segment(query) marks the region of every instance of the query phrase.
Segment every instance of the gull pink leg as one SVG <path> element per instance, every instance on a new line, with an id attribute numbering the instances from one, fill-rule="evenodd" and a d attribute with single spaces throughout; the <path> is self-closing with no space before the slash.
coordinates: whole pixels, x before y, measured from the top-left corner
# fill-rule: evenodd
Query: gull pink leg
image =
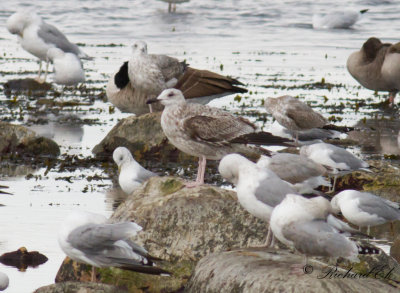
<path id="1" fill-rule="evenodd" d="M 196 176 L 196 181 L 184 184 L 186 185 L 186 187 L 190 188 L 198 186 L 204 184 L 204 176 L 206 164 L 206 159 L 203 155 L 202 157 L 199 157 L 198 167 L 197 178 Z"/>

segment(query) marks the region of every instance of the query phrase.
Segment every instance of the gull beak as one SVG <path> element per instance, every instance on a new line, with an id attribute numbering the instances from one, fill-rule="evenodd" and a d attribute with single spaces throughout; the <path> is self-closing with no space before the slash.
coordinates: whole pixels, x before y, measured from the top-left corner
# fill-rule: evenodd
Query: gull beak
<path id="1" fill-rule="evenodd" d="M 159 101 L 159 100 L 155 98 L 156 99 L 148 99 L 146 102 L 146 104 L 151 104 Z"/>
<path id="2" fill-rule="evenodd" d="M 120 175 L 121 171 L 121 166 L 118 166 L 118 172 Z"/>

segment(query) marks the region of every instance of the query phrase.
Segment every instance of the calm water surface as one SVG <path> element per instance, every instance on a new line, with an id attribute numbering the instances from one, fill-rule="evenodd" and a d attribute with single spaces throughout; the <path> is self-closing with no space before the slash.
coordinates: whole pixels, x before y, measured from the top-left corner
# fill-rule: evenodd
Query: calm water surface
<path id="1" fill-rule="evenodd" d="M 41 125 L 38 114 L 11 106 L 4 92 L 0 89 L 0 119 L 30 126 L 40 134 L 53 138 L 61 147 L 63 154 L 91 156 L 91 150 L 107 133 L 119 119 L 130 116 L 117 111 L 110 113 L 108 104 L 97 98 L 104 90 L 109 75 L 128 59 L 131 51 L 130 45 L 134 39 L 146 40 L 150 53 L 162 53 L 188 60 L 192 67 L 211 70 L 236 77 L 246 84 L 250 92 L 239 102 L 235 102 L 233 95 L 214 101 L 212 105 L 242 112 L 254 121 L 260 120 L 258 116 L 249 114 L 254 110 L 265 116 L 265 110 L 260 107 L 263 97 L 287 94 L 296 95 L 308 101 L 327 117 L 334 115 L 340 119 L 339 124 L 354 125 L 360 120 L 373 118 L 376 114 L 384 115 L 372 105 L 383 100 L 383 95 L 375 96 L 373 92 L 360 88 L 345 69 L 346 59 L 351 52 L 359 48 L 368 37 L 375 36 L 387 42 L 397 42 L 400 4 L 396 1 L 299 1 L 233 0 L 229 1 L 195 0 L 178 6 L 178 14 L 166 14 L 167 4 L 152 0 L 125 1 L 117 0 L 76 1 L 37 1 L 0 1 L 0 83 L 17 78 L 33 77 L 38 69 L 37 59 L 17 45 L 16 36 L 9 34 L 5 27 L 6 19 L 17 9 L 29 7 L 38 12 L 48 22 L 55 25 L 73 41 L 82 44 L 83 50 L 96 59 L 84 62 L 90 98 L 80 92 L 54 86 L 61 94 L 58 100 L 96 101 L 88 106 L 63 107 L 50 115 L 48 110 L 43 116 L 50 122 Z M 0 168 L 0 182 L 10 186 L 13 196 L 0 196 L 0 221 L 0 253 L 15 250 L 22 246 L 44 253 L 50 259 L 45 265 L 22 272 L 0 264 L 0 271 L 6 272 L 10 278 L 10 286 L 7 292 L 30 292 L 43 285 L 53 283 L 57 271 L 64 257 L 56 241 L 57 230 L 65 215 L 73 209 L 88 210 L 110 216 L 115 200 L 106 194 L 113 186 L 111 178 L 97 167 L 63 173 L 42 169 L 35 170 L 22 166 Z M 312 13 L 338 7 L 359 10 L 369 8 L 363 19 L 351 30 L 312 30 L 311 23 Z M 332 89 L 305 89 L 304 84 L 319 82 L 323 79 L 335 85 Z M 18 101 L 36 108 L 36 100 L 18 96 Z M 398 153 L 397 139 L 390 139 L 390 153 Z M 88 181 L 87 177 L 103 173 L 104 180 Z M 396 134 L 400 127 L 394 122 L 388 136 Z M 75 118 L 78 123 L 66 123 L 61 117 Z M 368 101 L 363 107 L 356 112 L 356 102 Z M 266 129 L 273 120 L 267 115 Z M 73 179 L 68 182 L 59 178 L 69 176 Z M 79 123 L 87 118 L 95 123 Z M 26 174 L 32 174 L 31 179 L 26 179 Z"/>

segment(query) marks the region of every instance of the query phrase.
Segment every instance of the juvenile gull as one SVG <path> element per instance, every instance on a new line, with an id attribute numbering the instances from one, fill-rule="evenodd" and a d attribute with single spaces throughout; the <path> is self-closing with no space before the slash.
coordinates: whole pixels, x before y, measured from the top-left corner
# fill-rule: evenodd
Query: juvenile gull
<path id="1" fill-rule="evenodd" d="M 335 195 L 331 201 L 332 208 L 335 213 L 341 212 L 346 219 L 351 223 L 360 227 L 368 227 L 368 235 L 371 226 L 375 226 L 389 222 L 400 220 L 400 215 L 399 204 L 382 198 L 367 192 L 361 192 L 354 190 L 345 190 Z"/>
<path id="2" fill-rule="evenodd" d="M 335 11 L 328 13 L 322 13 L 314 14 L 312 18 L 312 22 L 313 28 L 318 29 L 345 29 L 349 28 L 355 24 L 362 16 L 362 15 L 368 11 L 368 8 L 360 11 L 349 10 L 343 11 Z"/>
<path id="3" fill-rule="evenodd" d="M 6 289 L 7 289 L 7 288 L 9 284 L 9 279 L 7 275 L 5 273 L 1 272 L 0 273 L 0 291 L 2 291 Z"/>
<path id="4" fill-rule="evenodd" d="M 140 165 L 133 157 L 129 150 L 124 147 L 119 147 L 114 150 L 113 154 L 113 158 L 114 162 L 118 165 L 119 173 L 119 184 L 125 193 L 130 194 L 139 187 L 140 187 L 142 183 L 152 177 L 157 176 L 157 174 L 147 170 Z"/>
<path id="5" fill-rule="evenodd" d="M 288 193 L 295 193 L 296 191 L 286 182 L 280 179 L 275 173 L 268 169 L 258 166 L 244 157 L 238 154 L 228 154 L 222 158 L 218 167 L 221 176 L 230 182 L 236 185 L 236 189 L 239 202 L 243 208 L 256 217 L 264 221 L 269 222 L 273 208 L 280 203 Z M 269 228 L 267 237 L 266 244 L 270 244 L 272 240 L 272 235 Z"/>
<path id="6" fill-rule="evenodd" d="M 389 104 L 393 104 L 396 94 L 400 89 L 400 43 L 393 44 L 387 43 L 382 43 L 379 39 L 372 37 L 365 42 L 360 50 L 352 53 L 347 60 L 347 68 L 349 72 L 360 84 L 368 89 L 376 91 L 389 91 Z"/>
<path id="7" fill-rule="evenodd" d="M 163 63 L 167 70 L 168 66 L 181 68 L 180 72 L 177 76 L 178 82 L 174 87 L 181 90 L 188 102 L 196 102 L 204 104 L 215 98 L 235 93 L 243 93 L 248 91 L 238 86 L 243 84 L 237 80 L 227 76 L 223 76 L 213 72 L 205 70 L 201 70 L 188 67 L 186 63 L 165 55 L 162 55 L 148 54 L 155 62 L 159 62 L 163 60 L 168 60 L 171 62 L 161 62 L 160 67 Z M 123 112 L 133 113 L 139 115 L 149 112 L 149 107 L 145 101 L 153 96 L 147 94 L 145 91 L 135 88 L 130 81 L 128 73 L 128 62 L 125 62 L 118 71 L 111 76 L 106 87 L 106 94 L 109 101 L 115 106 Z M 160 111 L 163 107 L 159 103 L 151 105 L 155 111 Z"/>
<path id="8" fill-rule="evenodd" d="M 58 241 L 61 248 L 65 254 L 75 261 L 88 264 L 93 266 L 92 275 L 92 282 L 95 278 L 94 267 L 117 267 L 123 269 L 149 274 L 170 274 L 166 271 L 154 266 L 153 261 L 156 259 L 148 254 L 146 250 L 129 239 L 131 237 L 136 235 L 142 228 L 134 222 L 124 222 L 112 224 L 107 222 L 107 219 L 103 215 L 80 211 L 73 211 L 65 220 L 61 227 L 58 237 Z"/>
<path id="9" fill-rule="evenodd" d="M 47 76 L 48 66 L 47 51 L 51 48 L 56 47 L 67 53 L 72 53 L 83 59 L 90 59 L 90 57 L 80 50 L 78 46 L 70 42 L 63 33 L 62 33 L 55 27 L 45 22 L 40 16 L 33 12 L 25 10 L 14 13 L 7 19 L 7 28 L 10 33 L 18 35 L 21 45 L 24 49 L 38 58 L 39 58 L 39 67 L 38 80 L 40 80 L 42 60 L 46 62 L 46 68 L 44 80 L 45 81 Z"/>
<path id="10" fill-rule="evenodd" d="M 58 84 L 71 86 L 85 81 L 85 76 L 81 61 L 75 54 L 71 53 L 67 53 L 57 48 L 50 48 L 47 52 L 47 56 L 50 61 L 52 61 L 54 69 L 54 81 Z"/>
<path id="11" fill-rule="evenodd" d="M 185 3 L 185 2 L 189 2 L 191 0 L 158 0 L 160 1 L 167 2 L 169 4 L 168 7 L 168 11 L 169 13 L 176 12 L 176 4 Z"/>
<path id="12" fill-rule="evenodd" d="M 319 186 L 331 186 L 331 184 L 325 180 L 323 176 L 327 175 L 328 170 L 320 164 L 317 163 L 306 157 L 294 154 L 284 153 L 275 153 L 271 157 L 265 156 L 261 156 L 257 163 L 257 166 L 268 169 L 272 171 L 283 180 L 293 185 L 293 188 L 299 193 L 305 194 L 306 193 L 313 193 L 315 188 Z"/>
<path id="13" fill-rule="evenodd" d="M 333 145 L 321 142 L 315 144 L 303 146 L 300 149 L 300 155 L 307 157 L 315 162 L 320 164 L 330 169 L 329 173 L 334 176 L 334 180 L 332 188 L 332 191 L 334 191 L 337 178 L 338 175 L 343 175 L 351 172 L 357 170 L 367 168 L 370 166 L 365 162 L 355 156 L 351 153 L 344 149 Z"/>
<path id="14" fill-rule="evenodd" d="M 205 105 L 191 103 L 187 103 L 181 91 L 174 89 L 166 89 L 156 99 L 147 101 L 150 103 L 159 101 L 165 106 L 161 118 L 161 125 L 164 132 L 170 142 L 180 150 L 190 155 L 199 157 L 199 167 L 196 182 L 192 184 L 188 184 L 189 187 L 200 185 L 204 183 L 204 176 L 206 163 L 206 159 L 217 160 L 230 153 L 237 152 L 237 147 L 241 144 L 276 145 L 287 145 L 288 140 L 284 138 L 274 136 L 267 132 L 256 132 L 257 127 L 249 121 L 241 117 L 237 117 L 225 111 Z"/>
<path id="15" fill-rule="evenodd" d="M 327 124 L 327 120 L 320 114 L 316 112 L 310 107 L 306 104 L 291 96 L 285 95 L 287 96 L 283 96 L 275 98 L 267 98 L 265 101 L 265 106 L 268 112 L 282 125 L 288 129 L 296 132 L 296 142 L 298 142 L 298 132 L 314 128 L 320 128 Z"/>

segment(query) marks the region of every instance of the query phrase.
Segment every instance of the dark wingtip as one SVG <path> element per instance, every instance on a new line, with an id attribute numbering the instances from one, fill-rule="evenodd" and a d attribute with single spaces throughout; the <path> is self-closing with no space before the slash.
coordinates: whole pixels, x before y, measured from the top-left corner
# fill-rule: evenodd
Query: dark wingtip
<path id="1" fill-rule="evenodd" d="M 369 9 L 362 9 L 364 10 L 360 10 L 361 15 L 362 14 L 366 13 Z"/>
<path id="2" fill-rule="evenodd" d="M 128 61 L 124 62 L 119 71 L 115 74 L 114 78 L 114 82 L 116 86 L 120 89 L 122 89 L 130 82 L 128 72 Z"/>
<path id="3" fill-rule="evenodd" d="M 158 267 L 152 266 L 122 266 L 121 269 L 137 272 L 146 274 L 157 275 L 171 276 L 174 275 L 170 272 L 165 270 Z"/>
<path id="4" fill-rule="evenodd" d="M 356 128 L 352 127 L 344 126 L 339 126 L 331 124 L 327 124 L 322 127 L 322 129 L 329 130 L 333 130 L 338 131 L 344 133 L 346 133 L 354 130 Z"/>
<path id="5" fill-rule="evenodd" d="M 294 146 L 292 140 L 278 136 L 276 136 L 268 132 L 254 132 L 256 133 L 251 133 L 243 135 L 240 136 L 230 141 L 232 143 L 250 144 L 261 145 L 263 145 L 288 146 L 286 147 Z"/>

